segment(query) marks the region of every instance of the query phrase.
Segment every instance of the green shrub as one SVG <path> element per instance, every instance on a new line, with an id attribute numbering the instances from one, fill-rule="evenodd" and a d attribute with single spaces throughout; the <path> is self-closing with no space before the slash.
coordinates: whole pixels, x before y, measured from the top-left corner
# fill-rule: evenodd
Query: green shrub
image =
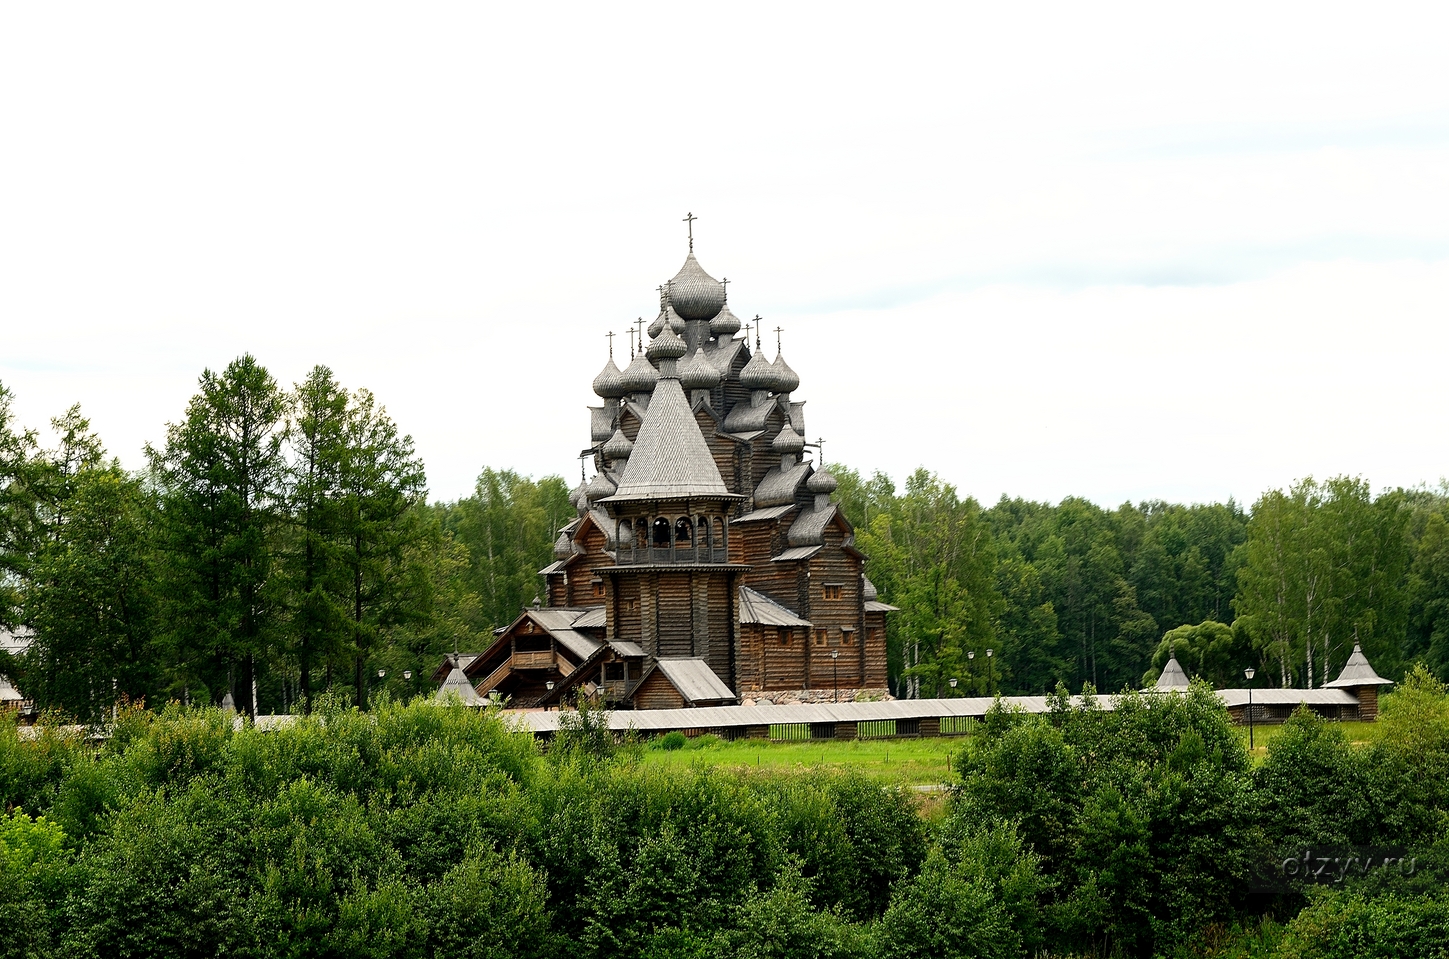
<path id="1" fill-rule="evenodd" d="M 656 741 L 656 748 L 667 751 L 672 751 L 684 748 L 688 745 L 688 740 L 684 733 L 678 730 L 674 730 L 667 733 Z"/>

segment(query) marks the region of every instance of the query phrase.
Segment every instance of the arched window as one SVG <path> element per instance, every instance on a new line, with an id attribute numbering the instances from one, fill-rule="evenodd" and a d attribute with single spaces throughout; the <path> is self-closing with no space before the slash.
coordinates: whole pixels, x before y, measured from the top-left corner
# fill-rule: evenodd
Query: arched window
<path id="1" fill-rule="evenodd" d="M 671 544 L 671 524 L 668 518 L 660 517 L 653 522 L 652 545 L 656 548 L 669 548 Z"/>
<path id="2" fill-rule="evenodd" d="M 687 548 L 693 545 L 694 540 L 693 533 L 693 525 L 691 521 L 688 517 L 679 517 L 675 524 L 675 542 L 678 547 L 683 548 Z"/>
<path id="3" fill-rule="evenodd" d="M 696 517 L 696 544 L 700 549 L 709 550 L 713 545 L 713 541 L 710 535 L 710 527 L 709 520 L 703 516 Z M 709 559 L 709 553 L 706 552 L 703 557 Z"/>
<path id="4" fill-rule="evenodd" d="M 713 549 L 720 554 L 725 554 L 727 550 L 726 528 L 722 519 L 716 517 L 713 521 L 714 534 L 713 541 Z"/>

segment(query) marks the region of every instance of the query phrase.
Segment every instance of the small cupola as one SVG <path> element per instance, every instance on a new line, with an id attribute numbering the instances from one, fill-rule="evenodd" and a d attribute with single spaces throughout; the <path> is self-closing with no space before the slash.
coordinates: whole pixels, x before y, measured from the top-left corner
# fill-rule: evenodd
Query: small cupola
<path id="1" fill-rule="evenodd" d="M 678 368 L 678 374 L 682 388 L 693 391 L 708 391 L 713 389 L 720 383 L 721 374 L 705 356 L 702 348 L 695 350 L 692 356 Z"/>
<path id="2" fill-rule="evenodd" d="M 622 371 L 621 378 L 626 393 L 651 393 L 659 377 L 659 373 L 642 352 L 635 355 L 629 366 Z"/>

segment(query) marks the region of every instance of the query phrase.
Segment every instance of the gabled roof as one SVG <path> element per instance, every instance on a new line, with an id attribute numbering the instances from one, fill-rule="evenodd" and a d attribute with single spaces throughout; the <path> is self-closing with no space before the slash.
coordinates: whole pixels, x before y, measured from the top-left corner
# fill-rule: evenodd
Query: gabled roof
<path id="1" fill-rule="evenodd" d="M 689 704 L 734 702 L 738 699 L 735 694 L 713 671 L 703 659 L 693 658 L 678 659 L 657 659 L 652 669 L 646 671 L 645 676 L 641 677 L 640 686 L 655 669 L 661 673 Z"/>
<path id="2" fill-rule="evenodd" d="M 730 496 L 677 379 L 663 376 L 656 386 L 651 403 L 641 426 L 618 489 L 606 502 L 697 496 Z"/>
<path id="3" fill-rule="evenodd" d="M 601 642 L 573 629 L 556 629 L 548 632 L 557 642 L 581 661 L 589 658 L 599 648 Z"/>
<path id="4" fill-rule="evenodd" d="M 898 611 L 899 608 L 889 604 L 875 600 L 866 600 L 863 605 L 864 612 L 889 612 Z"/>
<path id="5" fill-rule="evenodd" d="M 768 401 L 756 406 L 749 402 L 741 401 L 733 407 L 725 418 L 723 427 L 726 432 L 740 434 L 765 429 L 770 417 L 777 409 L 777 402 Z"/>
<path id="6" fill-rule="evenodd" d="M 824 544 L 824 530 L 837 515 L 838 507 L 832 502 L 822 509 L 811 509 L 803 511 L 792 524 L 788 532 L 788 541 L 793 547 Z"/>
<path id="7" fill-rule="evenodd" d="M 791 627 L 811 627 L 813 624 L 764 594 L 747 587 L 739 587 L 739 623 L 744 624 L 752 624 Z"/>
<path id="8" fill-rule="evenodd" d="M 643 657 L 645 653 L 641 646 L 633 642 L 618 640 L 611 640 L 607 644 L 613 648 L 616 653 L 628 657 Z"/>
<path id="9" fill-rule="evenodd" d="M 756 507 L 791 504 L 795 501 L 798 487 L 805 481 L 812 469 L 808 462 L 801 462 L 784 471 L 777 467 L 771 469 L 761 481 L 755 492 Z"/>
<path id="10" fill-rule="evenodd" d="M 1329 688 L 1345 688 L 1374 685 L 1392 685 L 1393 682 L 1378 676 L 1363 654 L 1359 644 L 1355 644 L 1351 654 L 1338 678 L 1324 685 Z"/>

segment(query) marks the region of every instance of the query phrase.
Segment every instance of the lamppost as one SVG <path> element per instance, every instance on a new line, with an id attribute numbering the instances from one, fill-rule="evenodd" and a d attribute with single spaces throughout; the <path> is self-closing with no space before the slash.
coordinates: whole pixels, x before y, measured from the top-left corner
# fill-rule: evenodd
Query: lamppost
<path id="1" fill-rule="evenodd" d="M 838 665 L 839 649 L 833 649 L 831 654 L 833 673 L 833 682 L 834 686 L 833 695 L 833 701 L 838 703 Z"/>
<path id="2" fill-rule="evenodd" d="M 548 680 L 545 685 L 546 685 L 546 689 L 550 694 L 555 687 L 555 682 L 551 680 Z"/>
<path id="3" fill-rule="evenodd" d="M 949 684 L 950 688 L 954 691 L 957 687 L 958 683 L 958 678 L 953 677 L 949 679 Z"/>
<path id="4" fill-rule="evenodd" d="M 971 662 L 974 662 L 975 653 L 974 649 L 967 652 L 968 662 L 968 673 L 972 673 Z M 974 679 L 973 681 L 973 691 L 974 689 Z"/>
<path id="5" fill-rule="evenodd" d="M 1249 684 L 1248 689 L 1248 705 L 1247 709 L 1250 732 L 1250 752 L 1254 749 L 1253 703 L 1252 705 L 1252 688 Z M 1254 667 L 1247 667 L 1244 671 L 1245 679 L 1250 683 L 1256 673 Z"/>
<path id="6" fill-rule="evenodd" d="M 382 682 L 386 674 L 386 668 L 378 668 L 377 673 L 378 682 L 380 688 L 382 686 Z"/>
<path id="7" fill-rule="evenodd" d="M 988 661 L 988 695 L 994 695 L 994 672 L 992 664 L 994 650 L 988 647 L 986 654 Z"/>

